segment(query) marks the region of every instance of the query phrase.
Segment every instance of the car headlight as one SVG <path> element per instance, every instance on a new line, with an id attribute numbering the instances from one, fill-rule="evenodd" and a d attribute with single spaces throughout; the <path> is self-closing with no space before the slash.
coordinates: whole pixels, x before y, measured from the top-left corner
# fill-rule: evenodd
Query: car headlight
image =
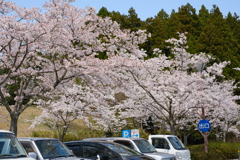
<path id="1" fill-rule="evenodd" d="M 181 160 L 182 158 L 182 156 L 180 152 L 176 152 L 176 158 L 177 160 Z"/>

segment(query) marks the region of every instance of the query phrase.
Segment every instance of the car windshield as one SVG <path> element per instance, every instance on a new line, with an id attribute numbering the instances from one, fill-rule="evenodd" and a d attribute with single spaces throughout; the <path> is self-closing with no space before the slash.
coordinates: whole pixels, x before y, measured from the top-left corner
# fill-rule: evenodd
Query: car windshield
<path id="1" fill-rule="evenodd" d="M 35 142 L 37 146 L 38 147 L 41 154 L 44 159 L 49 159 L 61 157 L 65 157 L 74 156 L 72 152 L 63 144 L 62 145 L 61 141 L 57 140 L 36 140 Z"/>
<path id="2" fill-rule="evenodd" d="M 119 144 L 119 145 L 108 143 L 100 143 L 106 146 L 110 149 L 114 151 L 115 152 L 116 152 L 122 156 L 126 157 L 127 156 L 141 156 L 142 154 L 136 151 L 125 146 Z"/>
<path id="3" fill-rule="evenodd" d="M 180 150 L 181 149 L 185 149 L 185 147 L 177 137 L 168 137 L 168 138 L 170 142 L 174 148 Z"/>
<path id="4" fill-rule="evenodd" d="M 146 140 L 144 139 L 140 139 L 142 140 L 133 140 L 139 149 L 142 153 L 150 153 L 157 152 L 155 148 Z"/>
<path id="5" fill-rule="evenodd" d="M 0 133 L 0 159 L 16 158 L 19 157 L 27 157 L 25 150 L 22 147 L 16 138 L 12 133 Z"/>

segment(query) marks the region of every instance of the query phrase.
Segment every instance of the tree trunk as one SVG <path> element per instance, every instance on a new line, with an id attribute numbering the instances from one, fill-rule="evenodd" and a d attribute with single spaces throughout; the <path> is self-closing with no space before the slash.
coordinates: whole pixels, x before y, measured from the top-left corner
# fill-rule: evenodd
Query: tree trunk
<path id="1" fill-rule="evenodd" d="M 184 145 L 187 145 L 188 143 L 187 136 L 188 138 L 187 134 L 187 130 L 185 125 L 184 128 Z"/>
<path id="2" fill-rule="evenodd" d="M 226 133 L 227 132 L 223 131 L 223 142 L 226 142 Z"/>
<path id="3" fill-rule="evenodd" d="M 17 133 L 18 130 L 17 123 L 18 125 L 19 114 L 17 114 L 11 113 L 10 115 L 11 119 L 10 126 L 10 131 L 14 133 L 15 135 L 16 137 L 18 132 Z"/>
<path id="4" fill-rule="evenodd" d="M 170 131 L 171 135 L 175 135 L 175 129 L 174 124 L 170 122 L 169 124 L 170 126 Z"/>

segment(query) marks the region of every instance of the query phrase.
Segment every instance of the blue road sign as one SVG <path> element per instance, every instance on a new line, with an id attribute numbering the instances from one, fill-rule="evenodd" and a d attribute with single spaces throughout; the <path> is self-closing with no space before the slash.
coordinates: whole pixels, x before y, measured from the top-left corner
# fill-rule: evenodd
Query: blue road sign
<path id="1" fill-rule="evenodd" d="M 198 129 L 202 132 L 206 132 L 210 130 L 211 126 L 209 121 L 205 119 L 203 119 L 199 121 L 198 125 Z"/>
<path id="2" fill-rule="evenodd" d="M 122 137 L 128 137 L 126 138 L 131 137 L 131 130 L 122 130 Z"/>

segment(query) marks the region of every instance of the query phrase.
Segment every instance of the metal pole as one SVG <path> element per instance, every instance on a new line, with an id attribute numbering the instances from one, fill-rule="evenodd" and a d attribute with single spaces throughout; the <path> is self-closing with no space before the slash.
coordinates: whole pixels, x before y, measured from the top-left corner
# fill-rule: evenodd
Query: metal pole
<path id="1" fill-rule="evenodd" d="M 204 149 L 205 153 L 208 153 L 208 143 L 207 132 L 203 132 L 204 144 Z M 199 63 L 198 63 L 196 67 L 197 70 L 202 73 L 203 70 L 205 66 L 205 63 L 201 63 L 203 62 Z M 202 119 L 205 119 L 205 115 L 204 106 L 202 106 Z M 200 91 L 202 91 L 203 90 L 202 85 L 202 84 L 203 83 L 201 79 L 200 86 Z"/>
<path id="2" fill-rule="evenodd" d="M 208 153 L 208 143 L 207 132 L 203 132 L 204 142 L 204 149 L 205 153 Z M 205 119 L 205 114 L 204 107 L 202 107 L 202 119 Z"/>
<path id="3" fill-rule="evenodd" d="M 208 153 L 208 143 L 207 132 L 203 132 L 204 144 L 204 149 L 205 153 Z M 202 108 L 202 119 L 205 119 L 205 111 L 203 105 Z M 201 80 L 200 87 L 200 91 L 204 90 L 202 88 L 202 82 Z"/>

